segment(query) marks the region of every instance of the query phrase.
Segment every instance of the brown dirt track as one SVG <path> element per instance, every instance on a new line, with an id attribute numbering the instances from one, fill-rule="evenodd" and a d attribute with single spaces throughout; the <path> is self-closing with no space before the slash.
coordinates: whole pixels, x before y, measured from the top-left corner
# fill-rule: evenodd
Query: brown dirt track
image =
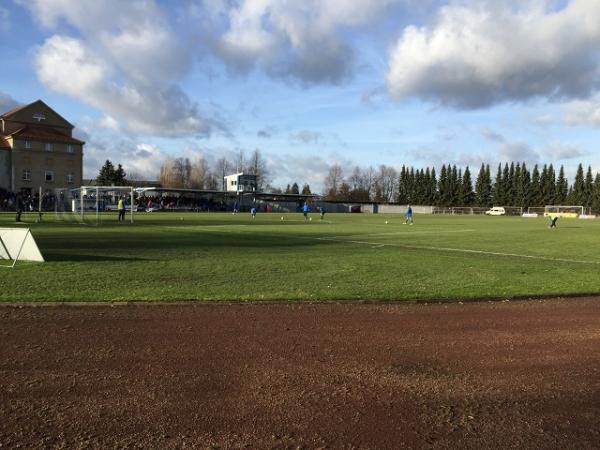
<path id="1" fill-rule="evenodd" d="M 3 448 L 275 448 L 386 449 L 409 448 L 552 448 L 573 449 L 600 448 L 600 298 L 533 301 L 432 304 L 362 304 L 324 303 L 222 304 L 13 307 L 0 307 L 0 443 Z"/>

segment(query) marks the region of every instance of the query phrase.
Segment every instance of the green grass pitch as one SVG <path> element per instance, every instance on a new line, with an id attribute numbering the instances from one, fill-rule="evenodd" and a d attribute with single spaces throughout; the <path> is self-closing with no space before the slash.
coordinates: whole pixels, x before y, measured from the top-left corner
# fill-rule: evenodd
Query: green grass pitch
<path id="1" fill-rule="evenodd" d="M 600 220 L 559 219 L 558 229 L 548 229 L 544 218 L 416 215 L 414 226 L 403 225 L 401 215 L 327 214 L 325 222 L 312 213 L 312 221 L 306 223 L 300 214 L 269 214 L 259 214 L 253 221 L 249 214 L 211 213 L 144 213 L 136 215 L 136 224 L 117 224 L 115 215 L 105 216 L 102 227 L 54 221 L 49 213 L 42 224 L 34 223 L 35 215 L 29 214 L 24 217 L 45 257 L 47 263 L 18 263 L 15 269 L 0 268 L 0 301 L 275 300 L 325 300 L 378 299 L 383 300 L 505 297 L 597 293 L 600 289 Z M 13 214 L 0 214 L 0 227 L 15 227 Z"/>

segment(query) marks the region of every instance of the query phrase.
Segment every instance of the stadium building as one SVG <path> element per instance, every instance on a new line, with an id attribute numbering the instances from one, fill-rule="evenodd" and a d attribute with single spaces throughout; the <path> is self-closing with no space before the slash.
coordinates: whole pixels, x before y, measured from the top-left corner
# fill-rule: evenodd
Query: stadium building
<path id="1" fill-rule="evenodd" d="M 49 192 L 57 188 L 66 188 L 80 186 L 82 181 L 83 151 L 84 142 L 72 136 L 74 126 L 40 100 L 30 104 L 16 108 L 0 115 L 0 188 L 16 193 L 21 192 L 26 195 L 34 195 L 41 186 L 43 192 Z"/>

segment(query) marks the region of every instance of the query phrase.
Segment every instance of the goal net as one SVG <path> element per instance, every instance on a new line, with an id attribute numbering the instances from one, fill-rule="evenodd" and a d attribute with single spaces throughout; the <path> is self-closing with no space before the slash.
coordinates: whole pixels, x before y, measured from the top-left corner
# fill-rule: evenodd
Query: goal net
<path id="1" fill-rule="evenodd" d="M 0 228 L 0 260 L 4 261 L 8 261 L 8 264 L 0 264 L 0 267 L 14 267 L 18 261 L 29 261 L 44 262 L 44 259 L 29 229 L 27 228 Z"/>
<path id="2" fill-rule="evenodd" d="M 100 225 L 104 223 L 116 223 L 119 219 L 118 203 L 122 201 L 126 214 L 125 221 L 133 223 L 137 205 L 135 199 L 133 187 L 129 186 L 84 186 L 74 189 L 58 189 L 54 190 L 55 212 L 55 217 L 57 221 L 94 225 Z"/>
<path id="3" fill-rule="evenodd" d="M 584 206 L 575 206 L 553 205 L 546 205 L 544 208 L 544 217 L 553 216 L 569 218 L 576 218 L 585 214 L 585 210 Z"/>

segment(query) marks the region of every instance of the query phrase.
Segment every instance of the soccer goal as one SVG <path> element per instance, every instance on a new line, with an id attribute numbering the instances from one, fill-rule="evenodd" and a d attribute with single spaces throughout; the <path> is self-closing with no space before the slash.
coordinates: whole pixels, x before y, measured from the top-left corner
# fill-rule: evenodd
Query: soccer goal
<path id="1" fill-rule="evenodd" d="M 0 264 L 0 267 L 7 267 L 14 268 L 18 261 L 29 261 L 44 262 L 44 259 L 37 245 L 33 236 L 28 228 L 0 228 L 0 260 L 4 261 L 8 261 L 8 264 Z"/>
<path id="2" fill-rule="evenodd" d="M 81 186 L 80 188 L 70 189 L 58 189 L 54 191 L 55 207 L 55 216 L 57 221 L 61 221 L 92 225 L 100 225 L 104 223 L 113 223 L 118 221 L 118 201 L 122 200 L 130 223 L 134 223 L 134 217 L 137 207 L 133 187 L 129 186 Z"/>
<path id="3" fill-rule="evenodd" d="M 544 217 L 553 216 L 569 218 L 576 218 L 585 215 L 585 206 L 575 206 L 553 205 L 546 205 L 544 208 Z"/>

